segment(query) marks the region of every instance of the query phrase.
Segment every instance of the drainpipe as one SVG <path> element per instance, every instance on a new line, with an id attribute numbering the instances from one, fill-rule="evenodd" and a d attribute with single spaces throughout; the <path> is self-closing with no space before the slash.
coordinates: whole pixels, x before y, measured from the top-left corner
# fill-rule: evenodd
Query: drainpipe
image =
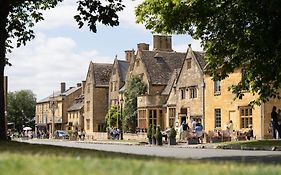
<path id="1" fill-rule="evenodd" d="M 260 130 L 261 138 L 259 139 L 264 139 L 264 104 L 262 101 L 261 106 L 261 113 L 260 117 L 261 116 L 260 126 L 261 132 Z"/>
<path id="2" fill-rule="evenodd" d="M 202 89 L 202 117 L 204 129 L 206 128 L 205 123 L 205 85 L 204 78 L 201 85 Z"/>

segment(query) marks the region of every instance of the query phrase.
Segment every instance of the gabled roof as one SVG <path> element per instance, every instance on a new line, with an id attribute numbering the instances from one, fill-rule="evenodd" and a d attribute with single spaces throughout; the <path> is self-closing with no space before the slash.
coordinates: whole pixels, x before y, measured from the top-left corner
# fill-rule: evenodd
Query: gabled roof
<path id="1" fill-rule="evenodd" d="M 186 53 L 173 52 L 157 51 L 153 51 L 143 50 L 141 56 L 141 60 L 142 60 L 144 64 L 149 78 L 151 83 L 155 85 L 167 85 L 168 82 L 174 69 L 177 69 L 181 67 L 186 55 Z"/>
<path id="2" fill-rule="evenodd" d="M 52 98 L 55 98 L 61 96 L 67 96 L 80 89 L 81 88 L 83 87 L 72 87 L 66 90 L 66 91 L 62 93 L 59 91 L 57 91 L 45 98 L 37 102 L 38 103 L 42 103 L 47 102 L 52 100 Z"/>
<path id="3" fill-rule="evenodd" d="M 124 82 L 125 82 L 126 75 L 129 65 L 129 63 L 127 61 L 123 60 L 117 60 L 118 62 L 117 66 L 118 65 L 120 80 Z"/>
<path id="4" fill-rule="evenodd" d="M 112 68 L 112 64 L 102 63 L 92 63 L 91 61 L 91 68 L 94 80 L 95 86 L 109 86 L 109 82 L 111 74 Z"/>
<path id="5" fill-rule="evenodd" d="M 169 95 L 174 85 L 175 80 L 177 79 L 179 75 L 180 69 L 175 69 L 172 73 L 169 80 L 167 85 L 161 94 L 164 95 Z"/>
<path id="6" fill-rule="evenodd" d="M 193 51 L 195 58 L 199 64 L 199 65 L 202 71 L 203 69 L 204 71 L 204 67 L 206 66 L 206 60 L 205 62 L 204 57 L 205 53 L 203 52 Z"/>
<path id="7" fill-rule="evenodd" d="M 74 102 L 68 109 L 68 111 L 74 111 L 81 110 L 84 106 L 84 95 L 81 95 L 77 97 Z"/>

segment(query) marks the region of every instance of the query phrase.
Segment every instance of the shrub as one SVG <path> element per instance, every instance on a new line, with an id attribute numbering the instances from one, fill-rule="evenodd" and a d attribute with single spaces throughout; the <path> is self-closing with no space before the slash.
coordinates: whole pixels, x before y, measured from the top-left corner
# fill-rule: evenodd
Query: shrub
<path id="1" fill-rule="evenodd" d="M 169 130 L 168 135 L 168 137 L 171 138 L 176 138 L 177 133 L 175 129 L 173 127 Z"/>

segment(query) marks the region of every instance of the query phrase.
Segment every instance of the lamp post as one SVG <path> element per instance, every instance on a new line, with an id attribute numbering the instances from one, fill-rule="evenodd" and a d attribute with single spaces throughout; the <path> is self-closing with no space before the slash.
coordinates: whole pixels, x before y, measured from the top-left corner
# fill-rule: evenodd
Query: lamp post
<path id="1" fill-rule="evenodd" d="M 54 95 L 54 94 L 53 92 L 53 96 L 50 102 L 50 107 L 52 114 L 52 120 L 51 133 L 52 137 L 54 137 L 54 133 L 55 129 L 54 131 L 55 127 L 55 117 L 56 103 Z"/>
<path id="2" fill-rule="evenodd" d="M 121 127 L 120 132 L 120 139 L 123 140 L 123 124 L 122 121 L 123 123 L 122 117 L 123 119 L 122 115 L 123 109 L 123 103 L 124 101 L 121 95 L 120 104 L 120 117 L 121 115 L 120 123 Z"/>

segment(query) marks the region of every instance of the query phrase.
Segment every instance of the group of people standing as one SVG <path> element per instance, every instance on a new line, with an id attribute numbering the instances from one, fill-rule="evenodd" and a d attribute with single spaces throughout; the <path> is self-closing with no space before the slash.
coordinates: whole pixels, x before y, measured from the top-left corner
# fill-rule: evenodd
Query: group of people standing
<path id="1" fill-rule="evenodd" d="M 191 129 L 186 122 L 187 121 L 183 121 L 180 127 L 179 128 L 179 132 L 180 136 L 179 137 L 180 141 L 186 141 L 187 138 L 190 137 L 191 134 L 197 138 L 199 143 L 203 143 L 203 127 L 201 123 L 196 121 L 194 118 L 191 124 Z"/>
<path id="2" fill-rule="evenodd" d="M 277 111 L 277 107 L 275 106 L 273 106 L 271 114 L 271 121 L 272 133 L 273 139 L 281 139 L 281 109 L 278 109 L 278 113 Z"/>

